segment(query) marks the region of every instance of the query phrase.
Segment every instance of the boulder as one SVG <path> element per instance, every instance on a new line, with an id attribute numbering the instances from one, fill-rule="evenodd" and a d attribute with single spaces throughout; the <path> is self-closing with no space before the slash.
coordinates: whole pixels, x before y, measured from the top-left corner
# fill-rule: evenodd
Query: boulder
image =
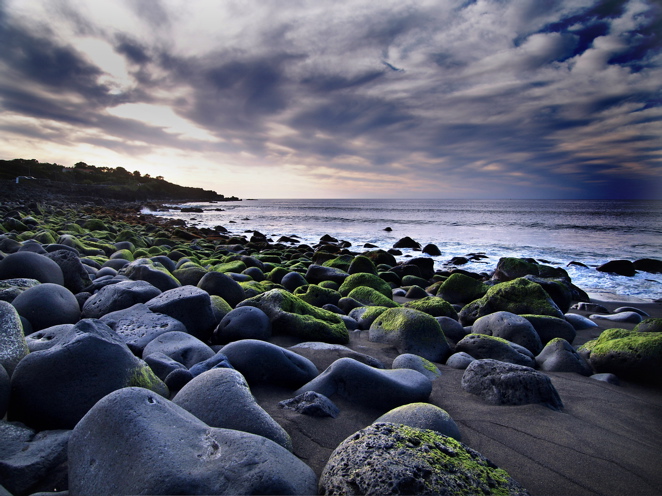
<path id="1" fill-rule="evenodd" d="M 208 359 L 215 355 L 215 352 L 204 342 L 192 335 L 185 332 L 177 331 L 170 331 L 154 338 L 144 347 L 142 355 L 143 359 L 154 353 L 162 353 L 189 368 L 198 363 Z"/>
<path id="2" fill-rule="evenodd" d="M 207 342 L 217 324 L 214 315 L 209 294 L 205 291 L 194 286 L 184 286 L 166 291 L 146 302 L 147 307 L 153 312 L 166 314 L 184 324 L 189 333 L 201 340 Z"/>
<path id="3" fill-rule="evenodd" d="M 377 275 L 376 267 L 373 261 L 369 258 L 363 255 L 359 255 L 354 257 L 348 268 L 347 272 L 351 275 L 361 273 L 367 273 Z"/>
<path id="4" fill-rule="evenodd" d="M 0 261 L 0 279 L 22 278 L 33 279 L 37 280 L 42 283 L 49 283 L 63 285 L 64 281 L 62 270 L 58 264 L 46 256 L 28 251 L 23 251 L 9 254 Z"/>
<path id="5" fill-rule="evenodd" d="M 218 272 L 212 271 L 204 275 L 197 284 L 197 287 L 205 291 L 211 295 L 217 295 L 224 299 L 233 308 L 247 297 L 239 283 L 226 274 Z"/>
<path id="6" fill-rule="evenodd" d="M 14 370 L 20 361 L 30 352 L 23 332 L 23 328 L 19 314 L 13 305 L 4 301 L 0 301 L 0 365 L 8 376 L 12 375 Z M 0 414 L 0 419 L 4 416 Z"/>
<path id="7" fill-rule="evenodd" d="M 613 260 L 608 262 L 597 267 L 597 271 L 610 273 L 623 276 L 631 277 L 635 275 L 636 271 L 634 265 L 631 261 L 625 260 Z"/>
<path id="8" fill-rule="evenodd" d="M 356 320 L 359 329 L 366 330 L 370 327 L 376 318 L 377 318 L 389 308 L 384 306 L 365 306 L 363 307 L 359 307 L 352 309 L 349 313 L 350 317 Z"/>
<path id="9" fill-rule="evenodd" d="M 443 317 L 436 317 L 435 319 L 439 324 L 447 340 L 452 343 L 455 344 L 468 334 L 467 330 L 456 320 L 449 317 L 441 316 Z"/>
<path id="10" fill-rule="evenodd" d="M 8 373 L 0 363 L 0 419 L 4 418 L 7 412 L 10 396 L 10 377 Z"/>
<path id="11" fill-rule="evenodd" d="M 578 351 L 590 364 L 597 373 L 612 373 L 621 378 L 631 380 L 658 384 L 662 383 L 662 332 L 641 332 L 622 329 L 609 329 L 602 332 L 598 338 L 590 341 L 581 346 Z"/>
<path id="12" fill-rule="evenodd" d="M 322 341 L 331 343 L 344 344 L 349 343 L 349 334 L 340 315 L 313 306 L 284 290 L 280 289 L 274 289 L 239 303 L 238 307 L 251 306 L 259 308 L 269 317 L 274 334 L 284 334 L 311 341 Z"/>
<path id="13" fill-rule="evenodd" d="M 347 297 L 358 302 L 363 306 L 376 306 L 394 308 L 399 307 L 399 304 L 392 300 L 392 297 L 386 297 L 380 292 L 368 286 L 359 286 L 351 291 Z"/>
<path id="14" fill-rule="evenodd" d="M 393 248 L 407 248 L 417 250 L 421 250 L 421 245 L 410 237 L 406 236 L 406 237 L 399 239 L 395 244 L 394 242 Z"/>
<path id="15" fill-rule="evenodd" d="M 517 344 L 526 348 L 534 354 L 538 354 L 542 349 L 541 339 L 533 326 L 528 320 L 521 316 L 508 312 L 500 311 L 479 318 L 473 323 L 472 332 L 476 334 L 483 334 L 498 337 Z"/>
<path id="16" fill-rule="evenodd" d="M 375 368 L 385 368 L 384 364 L 380 361 L 372 356 L 355 351 L 345 345 L 332 344 L 321 342 L 304 342 L 287 348 L 290 350 L 312 361 L 319 370 L 324 370 L 329 367 L 332 363 L 340 358 L 351 358 L 358 361 Z"/>
<path id="17" fill-rule="evenodd" d="M 477 360 L 466 352 L 456 352 L 450 356 L 446 362 L 447 366 L 458 369 L 466 369 L 470 363 Z"/>
<path id="18" fill-rule="evenodd" d="M 427 254 L 431 256 L 441 256 L 441 252 L 437 245 L 433 244 L 427 244 L 422 250 L 422 252 Z"/>
<path id="19" fill-rule="evenodd" d="M 281 280 L 281 285 L 286 289 L 291 292 L 298 288 L 309 284 L 303 275 L 295 271 L 285 274 Z"/>
<path id="20" fill-rule="evenodd" d="M 585 376 L 589 376 L 593 374 L 591 367 L 581 355 L 571 346 L 569 342 L 561 338 L 556 338 L 547 343 L 542 351 L 536 358 L 536 363 L 541 370 L 555 372 L 574 372 Z"/>
<path id="21" fill-rule="evenodd" d="M 301 414 L 316 417 L 329 417 L 336 418 L 340 412 L 336 405 L 324 395 L 312 391 L 308 391 L 293 398 L 279 402 L 279 407 L 293 410 Z"/>
<path id="22" fill-rule="evenodd" d="M 434 266 L 434 260 L 429 257 L 416 257 L 408 260 L 406 264 L 416 266 L 419 270 L 419 276 L 424 279 L 427 280 L 431 279 L 435 273 Z"/>
<path id="23" fill-rule="evenodd" d="M 397 356 L 394 360 L 391 366 L 392 369 L 399 369 L 404 368 L 418 371 L 432 381 L 442 376 L 441 373 L 436 365 L 420 356 L 408 353 Z"/>
<path id="24" fill-rule="evenodd" d="M 167 388 L 152 372 L 145 362 L 135 357 L 128 348 L 110 328 L 98 320 L 83 319 L 68 332 L 59 333 L 49 348 L 30 353 L 17 366 L 12 377 L 9 416 L 10 420 L 17 420 L 39 430 L 48 429 L 72 429 L 76 424 L 98 400 L 116 389 L 132 386 L 140 386 L 164 395 L 168 394 Z"/>
<path id="25" fill-rule="evenodd" d="M 285 448 L 264 437 L 235 430 L 210 427 L 179 406 L 142 388 L 126 388 L 102 398 L 74 429 L 69 442 L 69 494 L 73 496 L 83 495 L 142 494 L 314 494 L 316 490 L 316 478 L 314 472 Z"/>
<path id="26" fill-rule="evenodd" d="M 167 315 L 152 312 L 144 303 L 137 303 L 131 307 L 106 314 L 100 320 L 116 332 L 118 335 L 137 356 L 141 356 L 144 348 L 148 343 L 158 336 L 165 333 L 174 331 L 187 332 L 186 327 L 179 321 Z"/>
<path id="27" fill-rule="evenodd" d="M 223 317 L 213 333 L 212 342 L 216 344 L 223 344 L 244 339 L 248 339 L 267 340 L 271 338 L 272 332 L 271 323 L 268 316 L 261 310 L 256 307 L 245 306 L 233 309 Z"/>
<path id="28" fill-rule="evenodd" d="M 431 315 L 409 308 L 393 308 L 384 312 L 374 321 L 369 330 L 369 341 L 391 344 L 401 353 L 413 353 L 433 362 L 443 362 L 450 350 L 449 346 L 438 322 Z"/>
<path id="29" fill-rule="evenodd" d="M 653 259 L 647 258 L 643 258 L 645 259 L 640 259 L 633 262 L 634 270 L 641 271 L 651 273 L 662 273 L 662 260 Z"/>
<path id="30" fill-rule="evenodd" d="M 503 257 L 498 261 L 492 279 L 503 282 L 509 281 L 529 275 L 538 276 L 545 278 L 560 278 L 570 280 L 570 277 L 564 269 L 540 264 L 531 261 L 518 258 L 508 257 Z"/>
<path id="31" fill-rule="evenodd" d="M 249 385 L 264 384 L 272 384 L 287 387 L 296 388 L 312 380 L 319 372 L 313 363 L 306 358 L 279 346 L 264 341 L 245 339 L 233 342 L 223 347 L 221 351 L 228 359 L 234 368 L 242 373 Z"/>
<path id="32" fill-rule="evenodd" d="M 217 352 L 215 355 L 207 359 L 192 366 L 190 369 L 191 374 L 195 377 L 204 373 L 210 370 L 222 368 L 233 369 L 233 368 L 228 359 L 227 356 L 220 352 Z"/>
<path id="33" fill-rule="evenodd" d="M 431 430 L 461 442 L 461 435 L 458 426 L 447 412 L 435 405 L 427 403 L 411 403 L 411 404 L 400 406 L 386 413 L 375 420 L 372 424 L 385 423 L 402 424 L 414 428 Z"/>
<path id="34" fill-rule="evenodd" d="M 199 375 L 185 385 L 176 395 L 172 401 L 192 414 L 209 426 L 248 432 L 270 439 L 292 452 L 292 442 L 289 435 L 257 402 L 253 396 L 242 374 L 236 370 L 225 368 L 216 368 Z"/>
<path id="35" fill-rule="evenodd" d="M 566 319 L 543 315 L 536 315 L 522 314 L 521 317 L 525 318 L 533 327 L 536 331 L 543 345 L 556 338 L 560 338 L 572 343 L 576 336 L 575 328 Z"/>
<path id="36" fill-rule="evenodd" d="M 504 471 L 475 451 L 454 439 L 430 430 L 420 429 L 399 424 L 385 423 L 375 423 L 345 439 L 333 452 L 324 469 L 319 482 L 319 494 L 356 496 L 361 495 L 371 496 L 401 494 L 420 494 L 459 495 L 491 494 L 528 495 L 527 491 Z"/>
<path id="37" fill-rule="evenodd" d="M 195 286 L 199 284 L 199 281 L 209 272 L 199 264 L 192 262 L 187 262 L 175 268 L 172 273 L 173 277 L 182 285 L 191 285 Z"/>
<path id="38" fill-rule="evenodd" d="M 578 314 L 570 313 L 566 313 L 564 317 L 567 322 L 571 324 L 575 331 L 587 329 L 599 326 L 594 322 L 588 318 Z"/>
<path id="39" fill-rule="evenodd" d="M 435 317 L 449 317 L 452 319 L 457 320 L 458 316 L 456 311 L 450 303 L 439 297 L 435 296 L 426 296 L 426 297 L 413 301 L 405 302 L 403 306 L 407 308 L 410 308 L 421 311 Z"/>
<path id="40" fill-rule="evenodd" d="M 634 323 L 636 324 L 640 323 L 643 319 L 642 315 L 636 312 L 629 311 L 610 314 L 593 314 L 589 316 L 590 319 L 595 320 L 604 320 L 612 322 Z"/>
<path id="41" fill-rule="evenodd" d="M 497 405 L 508 405 L 541 404 L 553 410 L 559 410 L 563 409 L 563 404 L 549 377 L 533 369 L 533 368 L 491 359 L 481 359 L 471 363 L 464 372 L 461 383 L 463 389 L 467 392 L 477 395 L 486 402 Z"/>
<path id="42" fill-rule="evenodd" d="M 640 332 L 662 332 L 662 318 L 646 318 L 639 323 L 635 326 L 634 330 Z"/>
<path id="43" fill-rule="evenodd" d="M 331 281 L 342 284 L 349 274 L 343 270 L 333 267 L 327 267 L 322 265 L 312 264 L 308 268 L 304 278 L 311 284 L 318 284 L 324 281 Z"/>
<path id="44" fill-rule="evenodd" d="M 49 348 L 58 342 L 59 334 L 71 332 L 75 324 L 59 324 L 61 325 L 52 326 L 27 335 L 25 339 L 30 353 Z"/>
<path id="45" fill-rule="evenodd" d="M 143 281 L 147 282 L 161 291 L 166 291 L 181 287 L 180 283 L 164 266 L 159 263 L 146 258 L 141 258 L 123 266 L 121 273 L 130 279 L 136 281 Z"/>
<path id="46" fill-rule="evenodd" d="M 492 359 L 525 366 L 534 367 L 535 363 L 534 355 L 527 349 L 510 342 L 502 338 L 488 335 L 471 333 L 457 343 L 455 350 L 457 352 L 464 352 L 477 359 Z"/>
<path id="47" fill-rule="evenodd" d="M 530 275 L 526 275 L 523 279 L 539 284 L 552 299 L 563 313 L 567 312 L 570 308 L 573 300 L 588 300 L 588 296 L 581 290 L 571 284 L 570 279 L 558 278 L 547 278 Z"/>
<path id="48" fill-rule="evenodd" d="M 410 369 L 378 369 L 365 364 L 351 358 L 341 358 L 336 361 L 318 376 L 297 390 L 295 394 L 300 394 L 310 391 L 314 391 L 330 398 L 336 394 L 349 401 L 370 408 L 388 410 L 404 404 L 422 401 L 427 401 L 432 389 L 431 381 L 421 373 Z"/>
<path id="49" fill-rule="evenodd" d="M 317 307 L 322 307 L 327 304 L 337 305 L 341 297 L 340 292 L 317 285 L 312 284 L 308 285 L 302 286 L 294 290 L 295 295 L 310 305 Z"/>
<path id="50" fill-rule="evenodd" d="M 472 277 L 459 273 L 453 273 L 439 286 L 436 295 L 451 303 L 464 304 L 468 303 L 483 297 L 490 287 Z"/>
<path id="51" fill-rule="evenodd" d="M 18 278 L 13 278 L 11 279 L 0 280 L 0 301 L 5 301 L 10 303 L 19 295 L 26 290 L 42 283 L 34 279 Z"/>
<path id="52" fill-rule="evenodd" d="M 62 285 L 50 283 L 44 283 L 26 290 L 12 301 L 12 305 L 16 308 L 20 316 L 28 320 L 33 331 L 39 330 L 59 324 L 76 323 L 80 319 L 81 313 L 78 301 L 74 295 Z"/>
<path id="53" fill-rule="evenodd" d="M 63 283 L 65 287 L 75 294 L 82 291 L 91 284 L 91 280 L 89 274 L 80 260 L 79 256 L 71 250 L 62 249 L 51 252 L 44 255 L 56 263 L 62 271 L 63 277 Z"/>
<path id="54" fill-rule="evenodd" d="M 129 308 L 139 303 L 144 303 L 161 294 L 160 290 L 151 284 L 145 281 L 132 281 L 126 280 L 111 284 L 103 287 L 84 302 L 82 313 L 83 318 L 99 318 L 109 313 Z"/>
<path id="55" fill-rule="evenodd" d="M 67 489 L 67 474 L 66 469 L 68 441 L 71 435 L 71 430 L 46 430 L 39 433 L 17 422 L 0 421 L 0 481 L 5 489 L 16 495 L 32 494 L 36 492 L 61 491 Z"/>
<path id="56" fill-rule="evenodd" d="M 338 292 L 343 296 L 347 296 L 355 289 L 362 286 L 369 287 L 377 291 L 389 299 L 392 299 L 392 290 L 389 284 L 378 276 L 371 273 L 355 273 L 346 278 L 341 285 Z"/>
<path id="57" fill-rule="evenodd" d="M 516 314 L 523 314 L 546 315 L 562 318 L 563 314 L 556 304 L 540 285 L 522 278 L 498 284 L 490 288 L 483 297 L 470 303 L 463 307 L 459 314 L 459 320 L 464 325 L 471 325 L 480 317 L 499 311 L 506 311 Z"/>

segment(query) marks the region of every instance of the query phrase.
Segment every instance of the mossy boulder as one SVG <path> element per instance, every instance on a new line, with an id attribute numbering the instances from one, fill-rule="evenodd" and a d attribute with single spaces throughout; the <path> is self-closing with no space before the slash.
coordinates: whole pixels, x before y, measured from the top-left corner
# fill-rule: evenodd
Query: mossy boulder
<path id="1" fill-rule="evenodd" d="M 374 320 L 369 330 L 369 340 L 373 342 L 387 343 L 395 346 L 399 353 L 410 353 L 415 354 L 434 362 L 442 362 L 450 351 L 449 345 L 439 324 L 435 318 L 428 314 L 411 308 L 400 307 L 387 310 Z"/>
<path id="2" fill-rule="evenodd" d="M 161 264 L 145 258 L 142 258 L 129 263 L 120 271 L 132 280 L 140 280 L 145 281 L 162 291 L 166 291 L 172 289 L 177 288 L 181 286 L 180 282 Z"/>
<path id="3" fill-rule="evenodd" d="M 438 283 L 437 288 L 436 295 L 444 299 L 450 303 L 461 303 L 465 304 L 471 302 L 484 296 L 490 287 L 474 278 L 458 272 L 451 274 L 445 281 Z"/>
<path id="4" fill-rule="evenodd" d="M 138 234 L 132 230 L 127 229 L 118 233 L 115 238 L 115 242 L 129 241 L 134 244 L 138 248 L 146 248 L 147 244 L 143 238 Z"/>
<path id="5" fill-rule="evenodd" d="M 543 315 L 535 315 L 523 314 L 521 316 L 531 323 L 539 336 L 542 343 L 544 345 L 557 338 L 562 338 L 571 344 L 576 336 L 576 331 L 571 323 L 564 319 Z"/>
<path id="6" fill-rule="evenodd" d="M 635 326 L 634 330 L 640 332 L 662 332 L 662 318 L 646 318 L 639 323 Z"/>
<path id="7" fill-rule="evenodd" d="M 80 253 L 87 256 L 104 255 L 106 254 L 104 250 L 100 248 L 95 247 L 83 242 L 75 236 L 70 234 L 63 234 L 58 239 L 56 243 L 76 249 Z M 113 253 L 115 250 L 113 247 Z"/>
<path id="8" fill-rule="evenodd" d="M 297 288 L 293 291 L 295 295 L 304 301 L 316 307 L 321 307 L 326 304 L 337 305 L 341 297 L 340 293 L 334 290 L 322 287 L 318 285 L 306 285 Z"/>
<path id="9" fill-rule="evenodd" d="M 283 289 L 274 289 L 243 301 L 237 307 L 253 306 L 261 309 L 270 319 L 274 334 L 280 334 L 291 335 L 307 341 L 318 341 L 341 344 L 347 344 L 349 340 L 349 334 L 340 315 L 316 307 Z"/>
<path id="10" fill-rule="evenodd" d="M 376 318 L 377 318 L 390 307 L 378 306 L 364 306 L 362 307 L 355 308 L 349 312 L 349 316 L 358 322 L 359 329 L 368 330 Z"/>
<path id="11" fill-rule="evenodd" d="M 367 286 L 359 286 L 352 290 L 347 296 L 347 297 L 355 300 L 366 306 L 383 306 L 395 308 L 400 306 L 400 305 L 377 290 Z"/>
<path id="12" fill-rule="evenodd" d="M 460 321 L 464 326 L 471 325 L 480 317 L 499 311 L 506 311 L 516 314 L 550 315 L 554 317 L 563 318 L 563 313 L 544 289 L 538 284 L 523 278 L 519 278 L 514 280 L 498 284 L 490 288 L 483 297 L 464 306 L 459 314 Z"/>
<path id="13" fill-rule="evenodd" d="M 343 271 L 347 272 L 354 258 L 352 255 L 342 255 L 325 261 L 322 265 L 328 267 L 332 267 L 337 268 Z"/>
<path id="14" fill-rule="evenodd" d="M 182 285 L 198 285 L 199 281 L 209 272 L 199 264 L 190 261 L 184 263 L 175 269 L 172 274 Z"/>
<path id="15" fill-rule="evenodd" d="M 392 300 L 392 290 L 388 283 L 378 276 L 374 274 L 366 273 L 357 273 L 348 276 L 341 285 L 339 291 L 342 296 L 348 296 L 355 288 L 363 286 L 365 287 L 369 287 L 379 292 L 388 298 Z"/>
<path id="16" fill-rule="evenodd" d="M 235 260 L 222 263 L 218 264 L 213 267 L 214 271 L 222 273 L 240 273 L 246 270 L 247 266 L 243 261 L 239 260 Z"/>
<path id="17" fill-rule="evenodd" d="M 499 468 L 480 454 L 462 443 L 432 430 L 415 428 L 401 424 L 379 422 L 357 432 L 346 439 L 334 450 L 323 471 L 319 483 L 319 494 L 365 495 L 412 494 L 474 495 L 479 494 L 508 495 L 528 495 L 527 491 L 505 471 Z"/>
<path id="18" fill-rule="evenodd" d="M 347 271 L 349 274 L 366 273 L 377 275 L 377 271 L 375 265 L 372 260 L 365 256 L 359 255 L 354 258 L 348 268 Z"/>
<path id="19" fill-rule="evenodd" d="M 493 275 L 493 279 L 504 282 L 512 280 L 529 275 L 538 276 L 546 278 L 562 278 L 571 280 L 565 269 L 539 264 L 535 262 L 518 258 L 508 257 L 502 257 L 499 261 Z"/>
<path id="20" fill-rule="evenodd" d="M 404 307 L 416 309 L 426 313 L 434 317 L 449 317 L 457 321 L 458 316 L 456 311 L 450 303 L 439 297 L 433 296 L 428 296 L 417 300 L 404 303 Z"/>
<path id="21" fill-rule="evenodd" d="M 609 329 L 602 332 L 599 337 L 586 343 L 577 350 L 587 360 L 597 373 L 611 373 L 621 378 L 631 380 L 651 383 L 662 384 L 662 332 L 641 332 L 633 330 L 619 329 Z"/>
<path id="22" fill-rule="evenodd" d="M 106 225 L 102 220 L 98 219 L 89 219 L 84 222 L 83 227 L 89 231 L 104 231 L 108 230 Z"/>
<path id="23" fill-rule="evenodd" d="M 110 259 L 123 259 L 129 261 L 129 262 L 134 261 L 134 256 L 132 252 L 128 249 L 120 249 L 111 254 Z"/>

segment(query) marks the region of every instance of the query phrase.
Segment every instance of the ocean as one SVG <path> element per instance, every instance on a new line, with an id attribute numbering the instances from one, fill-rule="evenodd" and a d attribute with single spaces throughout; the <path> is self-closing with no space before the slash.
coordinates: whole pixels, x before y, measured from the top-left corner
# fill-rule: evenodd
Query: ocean
<path id="1" fill-rule="evenodd" d="M 662 201 L 532 200 L 336 200 L 272 199 L 178 205 L 166 211 L 150 212 L 161 216 L 184 219 L 189 226 L 208 227 L 223 226 L 235 235 L 255 230 L 276 239 L 283 235 L 297 235 L 302 243 L 313 245 L 325 234 L 351 242 L 351 250 L 362 251 L 366 242 L 388 250 L 400 238 L 409 236 L 424 246 L 432 242 L 443 254 L 434 258 L 436 269 L 444 269 L 451 257 L 483 252 L 489 258 L 461 266 L 465 270 L 490 273 L 501 257 L 527 257 L 565 268 L 576 285 L 590 293 L 603 293 L 651 299 L 662 299 L 662 274 L 639 272 L 633 277 L 618 276 L 595 271 L 596 267 L 610 260 L 651 258 L 662 259 Z M 185 206 L 202 208 L 204 213 L 182 213 L 174 208 Z M 399 260 L 405 260 L 407 256 L 428 256 L 405 248 Z M 570 261 L 580 262 L 590 267 L 568 266 Z"/>

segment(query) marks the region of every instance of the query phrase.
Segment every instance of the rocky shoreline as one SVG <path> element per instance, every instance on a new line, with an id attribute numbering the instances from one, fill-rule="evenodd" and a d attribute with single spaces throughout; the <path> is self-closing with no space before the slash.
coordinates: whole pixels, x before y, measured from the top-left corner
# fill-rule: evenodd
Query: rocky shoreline
<path id="1" fill-rule="evenodd" d="M 553 494 L 659 494 L 662 490 L 659 420 L 662 416 L 662 303 L 598 301 L 573 285 L 565 270 L 529 260 L 502 258 L 494 274 L 474 274 L 463 270 L 435 271 L 429 257 L 414 257 L 400 264 L 385 250 L 353 250 L 327 235 L 312 247 L 291 238 L 272 239 L 254 230 L 238 236 L 222 228 L 199 229 L 178 221 L 138 213 L 146 204 L 52 196 L 45 202 L 9 200 L 0 205 L 0 417 L 0 493 L 19 495 L 58 491 L 73 494 Z"/>

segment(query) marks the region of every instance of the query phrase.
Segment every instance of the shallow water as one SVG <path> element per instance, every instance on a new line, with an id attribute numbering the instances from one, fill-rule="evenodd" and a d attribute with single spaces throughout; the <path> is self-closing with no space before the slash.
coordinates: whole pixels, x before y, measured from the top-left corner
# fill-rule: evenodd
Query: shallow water
<path id="1" fill-rule="evenodd" d="M 431 242 L 438 246 L 443 255 L 434 258 L 436 268 L 441 269 L 451 257 L 483 252 L 489 257 L 481 263 L 473 262 L 461 267 L 474 272 L 490 272 L 502 256 L 530 257 L 564 267 L 576 285 L 589 292 L 605 292 L 651 299 L 662 298 L 662 274 L 639 273 L 633 277 L 618 276 L 597 272 L 594 268 L 610 260 L 619 259 L 662 258 L 662 201 L 519 200 L 248 200 L 240 202 L 194 203 L 186 205 L 204 208 L 204 213 L 184 213 L 174 210 L 155 214 L 186 220 L 188 224 L 203 227 L 223 226 L 236 235 L 254 229 L 277 239 L 280 235 L 297 235 L 302 242 L 314 245 L 324 233 L 351 242 L 355 250 L 360 251 L 366 242 L 384 249 L 390 249 L 396 241 L 405 236 L 413 238 L 423 246 Z M 591 268 L 565 266 L 571 261 L 580 261 Z M 407 255 L 420 256 L 420 252 L 403 250 L 403 258 Z M 390 226 L 393 232 L 383 231 Z"/>

